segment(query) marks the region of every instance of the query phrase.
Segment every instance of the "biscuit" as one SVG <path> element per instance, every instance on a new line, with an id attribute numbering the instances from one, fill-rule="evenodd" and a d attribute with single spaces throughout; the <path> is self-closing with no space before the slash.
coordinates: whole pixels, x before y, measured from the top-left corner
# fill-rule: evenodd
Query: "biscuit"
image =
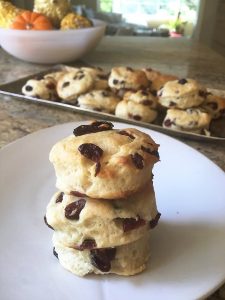
<path id="1" fill-rule="evenodd" d="M 212 117 L 214 119 L 216 119 L 225 116 L 225 98 L 223 98 L 219 96 L 208 93 L 206 97 L 206 101 L 203 103 L 202 108 L 208 112 Z"/>
<path id="2" fill-rule="evenodd" d="M 145 122 L 150 123 L 154 121 L 158 115 L 157 110 L 148 105 L 139 104 L 139 103 L 132 101 L 123 100 L 116 105 L 115 115 L 118 117 L 128 119 L 133 119 L 133 120 Z"/>
<path id="3" fill-rule="evenodd" d="M 56 92 L 56 81 L 52 78 L 46 78 L 40 80 L 32 79 L 28 80 L 24 86 L 22 88 L 22 93 L 27 96 L 34 97 L 40 99 L 55 101 L 59 100 Z"/>
<path id="4" fill-rule="evenodd" d="M 189 109 L 184 110 L 174 109 L 168 109 L 167 112 L 166 116 L 163 122 L 163 127 L 168 128 L 175 130 L 182 131 L 187 131 L 195 133 L 205 134 L 208 135 L 208 129 L 211 121 L 211 117 L 208 113 L 201 110 L 197 108 L 191 108 Z"/>
<path id="5" fill-rule="evenodd" d="M 76 103 L 77 99 L 78 96 L 82 94 L 86 93 L 91 89 L 93 88 L 94 84 L 94 80 L 93 76 L 89 72 L 82 70 L 74 70 L 76 71 L 71 71 L 66 73 L 62 76 L 59 79 L 57 83 L 57 92 L 60 98 L 66 102 L 69 103 Z"/>
<path id="6" fill-rule="evenodd" d="M 169 108 L 177 108 L 184 109 L 194 107 L 196 107 L 202 104 L 205 100 L 206 96 L 206 92 L 205 88 L 200 85 L 196 80 L 190 79 L 180 79 L 178 80 L 170 81 L 165 84 L 163 88 L 158 91 L 159 103 L 163 106 Z"/>
<path id="7" fill-rule="evenodd" d="M 178 79 L 178 77 L 173 75 L 167 74 L 163 74 L 158 71 L 154 70 L 150 68 L 146 68 L 142 70 L 145 72 L 145 73 L 148 79 L 151 83 L 150 87 L 152 91 L 156 95 L 158 90 L 162 88 L 168 81 L 172 81 Z"/>
<path id="8" fill-rule="evenodd" d="M 144 72 L 140 70 L 136 70 L 129 67 L 115 67 L 111 69 L 111 71 L 108 82 L 109 86 L 114 89 L 119 90 L 121 89 L 136 90 L 147 88 L 149 86 L 149 82 Z"/>
<path id="9" fill-rule="evenodd" d="M 140 238 L 152 228 L 152 224 L 156 225 L 159 215 L 156 205 L 154 190 L 151 181 L 140 191 L 131 195 L 126 199 L 119 199 L 111 201 L 110 200 L 94 199 L 83 196 L 68 195 L 60 192 L 55 193 L 47 207 L 46 214 L 46 221 L 55 231 L 53 237 L 68 247 L 81 248 L 85 240 L 90 239 L 95 242 L 95 248 L 99 248 L 112 247 L 132 242 Z"/>
<path id="10" fill-rule="evenodd" d="M 146 268 L 150 255 L 150 237 L 148 233 L 140 239 L 132 243 L 124 245 L 114 248 L 107 248 L 91 250 L 86 250 L 80 251 L 73 248 L 67 247 L 56 240 L 54 242 L 54 255 L 58 258 L 61 265 L 66 269 L 76 275 L 80 276 L 84 276 L 91 273 L 100 274 L 105 274 L 114 273 L 120 275 L 128 276 L 136 274 L 142 272 Z"/>
<path id="11" fill-rule="evenodd" d="M 96 132 L 97 124 L 106 122 L 96 122 L 93 124 L 80 126 L 74 130 L 74 135 L 67 137 L 55 144 L 50 152 L 49 159 L 53 163 L 57 178 L 56 185 L 59 190 L 68 193 L 75 191 L 85 194 L 89 197 L 94 198 L 99 198 L 112 199 L 125 197 L 141 189 L 151 178 L 151 171 L 154 165 L 159 159 L 158 146 L 150 136 L 136 129 L 132 128 L 121 130 L 111 130 Z M 106 125 L 111 123 L 100 125 L 100 129 L 104 129 Z"/>
<path id="12" fill-rule="evenodd" d="M 113 114 L 117 105 L 120 100 L 119 98 L 110 91 L 104 90 L 93 90 L 90 92 L 82 95 L 78 97 L 77 101 L 79 102 L 76 104 L 82 108 L 91 109 L 91 110 L 100 111 Z"/>
<path id="13" fill-rule="evenodd" d="M 156 109 L 158 100 L 157 99 L 152 93 L 149 89 L 145 89 L 147 90 L 139 90 L 135 92 L 129 91 L 124 94 L 123 100 L 131 101 L 137 103 L 137 104 L 141 104 L 150 108 Z"/>

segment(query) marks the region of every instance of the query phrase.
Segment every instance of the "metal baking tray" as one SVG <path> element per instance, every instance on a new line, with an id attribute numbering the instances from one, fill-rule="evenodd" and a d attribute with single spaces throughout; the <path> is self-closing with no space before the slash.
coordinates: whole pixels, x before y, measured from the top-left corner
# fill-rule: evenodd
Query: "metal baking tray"
<path id="1" fill-rule="evenodd" d="M 54 71 L 62 70 L 68 66 L 65 65 L 57 65 L 44 71 L 27 76 L 17 80 L 13 81 L 0 85 L 0 94 L 14 97 L 18 99 L 18 100 L 31 102 L 61 108 L 61 109 L 73 111 L 78 113 L 88 115 L 93 118 L 97 118 L 126 123 L 143 127 L 158 131 L 168 135 L 174 136 L 180 138 L 186 138 L 199 141 L 204 141 L 225 142 L 225 118 L 212 121 L 211 130 L 212 136 L 207 136 L 188 132 L 180 131 L 175 131 L 168 128 L 163 128 L 160 124 L 162 121 L 162 116 L 157 119 L 154 123 L 149 123 L 128 119 L 121 118 L 116 116 L 115 115 L 78 107 L 73 105 L 59 102 L 55 102 L 36 98 L 23 95 L 21 91 L 22 87 L 28 80 L 33 78 L 37 78 Z M 211 89 L 212 92 L 221 95 L 225 95 L 225 91 Z"/>

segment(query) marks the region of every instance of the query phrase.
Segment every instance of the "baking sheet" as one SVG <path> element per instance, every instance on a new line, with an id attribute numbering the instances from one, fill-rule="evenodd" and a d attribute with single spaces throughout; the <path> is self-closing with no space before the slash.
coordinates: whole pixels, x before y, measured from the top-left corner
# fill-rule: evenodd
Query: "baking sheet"
<path id="1" fill-rule="evenodd" d="M 134 120 L 121 118 L 116 116 L 115 115 L 83 108 L 79 107 L 73 105 L 60 102 L 55 102 L 47 100 L 35 98 L 34 97 L 24 96 L 21 91 L 23 86 L 28 80 L 40 77 L 51 72 L 64 69 L 67 66 L 63 65 L 56 65 L 56 66 L 41 72 L 30 75 L 14 81 L 9 82 L 0 86 L 0 94 L 14 97 L 21 101 L 25 101 L 42 104 L 72 111 L 82 114 L 88 115 L 93 118 L 104 119 L 108 120 L 115 121 L 123 122 L 147 128 L 167 134 L 173 136 L 183 138 L 188 138 L 193 140 L 204 141 L 212 141 L 225 142 L 225 118 L 218 119 L 212 121 L 210 130 L 211 132 L 211 136 L 206 136 L 198 134 L 187 132 L 175 131 L 171 129 L 162 127 L 161 124 L 163 117 L 159 115 L 156 121 L 152 123 L 148 123 Z M 208 89 L 210 91 L 216 94 L 220 95 L 225 96 L 225 91 L 220 90 Z"/>

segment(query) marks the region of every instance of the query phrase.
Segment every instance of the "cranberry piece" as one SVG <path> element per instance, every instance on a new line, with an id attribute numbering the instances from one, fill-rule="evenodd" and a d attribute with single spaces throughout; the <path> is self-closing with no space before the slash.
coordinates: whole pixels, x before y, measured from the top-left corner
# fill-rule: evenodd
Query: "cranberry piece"
<path id="1" fill-rule="evenodd" d="M 146 106 L 154 104 L 153 103 L 153 101 L 151 100 L 144 100 L 140 103 Z"/>
<path id="2" fill-rule="evenodd" d="M 93 249 L 97 247 L 97 245 L 94 239 L 85 239 L 82 243 L 81 245 L 75 246 L 73 247 L 76 249 L 82 251 L 86 249 L 89 250 Z"/>
<path id="3" fill-rule="evenodd" d="M 116 79 L 114 79 L 113 82 L 114 85 L 116 85 L 120 82 Z"/>
<path id="4" fill-rule="evenodd" d="M 137 115 L 132 115 L 132 117 L 134 120 L 141 121 L 142 117 L 141 119 L 141 116 Z"/>
<path id="5" fill-rule="evenodd" d="M 178 83 L 182 85 L 186 84 L 188 82 L 185 78 L 181 78 L 183 79 L 178 80 Z"/>
<path id="6" fill-rule="evenodd" d="M 48 83 L 46 86 L 48 89 L 53 90 L 55 89 L 55 84 L 53 83 Z"/>
<path id="7" fill-rule="evenodd" d="M 206 97 L 208 93 L 206 91 L 200 90 L 199 89 L 198 95 L 201 97 L 205 98 Z"/>
<path id="8" fill-rule="evenodd" d="M 75 136 L 79 136 L 91 133 L 94 133 L 102 131 L 110 130 L 114 127 L 112 123 L 108 122 L 100 121 L 95 121 L 91 123 L 93 124 L 88 125 L 84 125 L 78 126 L 78 127 L 74 129 L 73 133 Z"/>
<path id="9" fill-rule="evenodd" d="M 131 72 L 135 71 L 130 67 L 127 67 L 126 69 Z"/>
<path id="10" fill-rule="evenodd" d="M 84 74 L 83 74 L 79 76 L 78 79 L 79 80 L 83 79 L 85 76 Z"/>
<path id="11" fill-rule="evenodd" d="M 154 229 L 152 228 L 156 227 L 156 225 L 157 225 L 159 220 L 161 216 L 160 212 L 159 214 L 158 212 L 154 219 L 152 219 L 149 223 L 151 229 Z"/>
<path id="12" fill-rule="evenodd" d="M 53 254 L 58 260 L 58 254 L 55 249 L 55 246 L 53 249 Z"/>
<path id="13" fill-rule="evenodd" d="M 64 82 L 62 86 L 62 88 L 68 87 L 70 84 L 70 82 L 66 81 L 68 82 Z"/>
<path id="14" fill-rule="evenodd" d="M 90 257 L 92 265 L 96 267 L 98 269 L 103 272 L 109 272 L 111 268 L 111 260 L 113 260 L 115 258 L 116 250 L 115 248 L 106 248 L 104 249 L 95 249 L 90 251 Z"/>
<path id="15" fill-rule="evenodd" d="M 137 169 L 143 169 L 144 167 L 144 162 L 143 158 L 140 154 L 136 153 L 135 154 L 131 154 L 131 157 L 132 161 Z"/>
<path id="16" fill-rule="evenodd" d="M 71 191 L 70 194 L 71 195 L 79 197 L 86 197 L 86 194 L 81 193 L 77 191 Z"/>
<path id="17" fill-rule="evenodd" d="M 135 137 L 126 131 L 124 130 L 118 132 L 119 134 L 127 136 L 132 139 L 135 139 Z"/>
<path id="18" fill-rule="evenodd" d="M 74 220 L 79 220 L 80 213 L 85 206 L 86 202 L 86 200 L 84 199 L 78 199 L 80 200 L 71 203 L 65 207 L 65 216 L 67 219 Z"/>
<path id="19" fill-rule="evenodd" d="M 44 221 L 47 226 L 51 229 L 54 230 L 54 228 L 50 225 L 49 225 L 47 221 L 46 214 L 44 217 Z"/>
<path id="20" fill-rule="evenodd" d="M 57 197 L 55 202 L 57 203 L 61 203 L 63 201 L 63 197 L 64 193 L 62 191 Z"/>
<path id="21" fill-rule="evenodd" d="M 94 176 L 96 177 L 100 171 L 101 167 L 101 166 L 100 162 L 97 162 L 95 168 L 95 175 Z"/>
<path id="22" fill-rule="evenodd" d="M 26 91 L 32 91 L 33 89 L 33 87 L 29 85 L 28 84 L 25 88 Z"/>
<path id="23" fill-rule="evenodd" d="M 175 106 L 176 106 L 176 103 L 172 101 L 170 101 L 169 105 L 170 107 Z"/>
<path id="24" fill-rule="evenodd" d="M 152 150 L 143 146 L 141 146 L 141 150 L 155 156 L 158 158 L 159 158 L 159 154 L 157 150 Z"/>
<path id="25" fill-rule="evenodd" d="M 85 144 L 81 144 L 78 148 L 79 152 L 84 156 L 89 159 L 95 162 L 99 162 L 100 159 L 103 154 L 103 150 L 101 148 L 94 144 L 90 143 L 83 143 Z"/>
<path id="26" fill-rule="evenodd" d="M 170 119 L 166 119 L 164 122 L 164 126 L 169 127 L 171 127 L 173 123 Z"/>
<path id="27" fill-rule="evenodd" d="M 143 219 L 141 219 L 138 215 L 138 219 L 132 218 L 127 218 L 123 219 L 123 231 L 125 232 L 129 232 L 127 231 L 133 230 L 145 225 L 146 223 L 147 222 Z"/>

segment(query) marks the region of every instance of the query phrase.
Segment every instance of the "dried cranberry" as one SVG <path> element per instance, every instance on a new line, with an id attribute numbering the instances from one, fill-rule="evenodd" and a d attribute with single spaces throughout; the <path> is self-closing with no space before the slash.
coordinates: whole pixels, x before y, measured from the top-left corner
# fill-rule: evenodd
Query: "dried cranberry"
<path id="1" fill-rule="evenodd" d="M 66 81 L 68 82 L 64 82 L 62 86 L 62 88 L 64 88 L 70 85 L 70 82 Z"/>
<path id="2" fill-rule="evenodd" d="M 134 115 L 130 113 L 128 113 L 128 117 L 131 119 L 138 120 L 136 121 L 141 121 L 141 116 L 137 115 Z"/>
<path id="3" fill-rule="evenodd" d="M 141 146 L 141 150 L 155 156 L 158 158 L 159 158 L 159 154 L 157 150 L 152 150 L 143 146 Z"/>
<path id="4" fill-rule="evenodd" d="M 115 79 L 113 81 L 114 86 L 115 84 L 116 86 L 119 82 L 119 80 Z"/>
<path id="5" fill-rule="evenodd" d="M 54 228 L 50 225 L 49 225 L 47 221 L 46 214 L 44 217 L 44 221 L 47 226 L 51 229 L 54 230 Z"/>
<path id="6" fill-rule="evenodd" d="M 208 93 L 206 91 L 200 90 L 199 89 L 199 93 L 198 91 L 199 96 L 205 98 L 206 97 Z"/>
<path id="7" fill-rule="evenodd" d="M 74 129 L 73 133 L 75 136 L 79 136 L 91 133 L 94 133 L 108 130 L 112 130 L 113 126 L 114 127 L 112 123 L 104 121 L 95 121 L 91 123 L 93 124 L 88 125 L 84 125 L 78 126 L 78 127 Z"/>
<path id="8" fill-rule="evenodd" d="M 71 195 L 79 197 L 84 197 L 87 195 L 82 193 L 81 193 L 77 191 L 71 191 L 70 194 Z"/>
<path id="9" fill-rule="evenodd" d="M 130 67 L 127 67 L 126 69 L 131 72 L 135 71 Z"/>
<path id="10" fill-rule="evenodd" d="M 173 123 L 170 119 L 166 119 L 163 124 L 165 125 L 163 126 L 170 127 L 171 127 Z"/>
<path id="11" fill-rule="evenodd" d="M 152 228 L 156 227 L 156 225 L 157 225 L 159 220 L 161 216 L 160 212 L 159 214 L 158 212 L 154 219 L 152 219 L 149 223 L 151 229 L 154 229 Z"/>
<path id="12" fill-rule="evenodd" d="M 29 85 L 26 85 L 25 88 L 26 91 L 32 91 L 33 89 L 33 87 Z"/>
<path id="13" fill-rule="evenodd" d="M 181 78 L 183 79 L 178 80 L 178 83 L 182 85 L 186 84 L 188 82 L 185 78 Z"/>
<path id="14" fill-rule="evenodd" d="M 104 249 L 95 249 L 90 251 L 90 257 L 92 265 L 96 267 L 98 269 L 103 272 L 109 272 L 111 268 L 111 260 L 113 260 L 115 258 L 116 250 L 115 248 L 106 248 Z"/>
<path id="15" fill-rule="evenodd" d="M 134 120 L 141 121 L 142 117 L 141 119 L 141 116 L 137 115 L 132 115 L 132 117 Z"/>
<path id="16" fill-rule="evenodd" d="M 48 89 L 53 90 L 55 89 L 55 84 L 53 83 L 48 83 L 46 86 Z"/>
<path id="17" fill-rule="evenodd" d="M 57 203 L 61 203 L 63 201 L 63 197 L 64 193 L 62 191 L 57 197 L 55 202 Z"/>
<path id="18" fill-rule="evenodd" d="M 83 143 L 85 144 L 81 144 L 78 148 L 79 152 L 84 156 L 89 159 L 97 163 L 100 159 L 103 154 L 103 150 L 98 146 L 94 144 L 90 143 Z"/>
<path id="19" fill-rule="evenodd" d="M 140 154 L 136 153 L 135 154 L 131 154 L 131 157 L 132 161 L 137 169 L 143 169 L 144 167 L 144 162 L 143 158 Z"/>
<path id="20" fill-rule="evenodd" d="M 80 213 L 85 206 L 86 202 L 86 200 L 84 199 L 78 199 L 80 200 L 71 203 L 65 207 L 65 217 L 68 219 L 75 220 L 79 220 Z"/>
<path id="21" fill-rule="evenodd" d="M 76 249 L 82 251 L 86 249 L 89 250 L 93 249 L 97 247 L 97 245 L 94 239 L 85 239 L 82 243 L 81 245 L 75 246 L 73 247 Z"/>
<path id="22" fill-rule="evenodd" d="M 148 105 L 152 105 L 153 103 L 153 101 L 151 100 L 146 100 L 148 99 L 144 100 L 140 103 L 146 106 Z"/>
<path id="23" fill-rule="evenodd" d="M 138 215 L 138 218 L 137 219 L 133 218 L 124 218 L 123 221 L 123 231 L 125 232 L 129 232 L 127 231 L 133 230 L 145 225 L 146 223 L 147 222 L 143 219 L 141 219 Z"/>
<path id="24" fill-rule="evenodd" d="M 169 104 L 170 107 L 175 106 L 176 106 L 176 103 L 172 101 L 170 101 Z"/>
<path id="25" fill-rule="evenodd" d="M 83 79 L 85 76 L 84 74 L 83 74 L 79 76 L 78 79 L 79 80 Z"/>
<path id="26" fill-rule="evenodd" d="M 126 131 L 124 130 L 118 132 L 119 134 L 127 136 L 132 139 L 135 139 L 135 137 Z"/>
<path id="27" fill-rule="evenodd" d="M 55 246 L 53 249 L 53 254 L 58 260 L 58 254 L 55 249 Z"/>
<path id="28" fill-rule="evenodd" d="M 94 176 L 96 177 L 100 171 L 101 167 L 101 166 L 100 162 L 97 162 L 95 166 L 95 175 Z"/>

